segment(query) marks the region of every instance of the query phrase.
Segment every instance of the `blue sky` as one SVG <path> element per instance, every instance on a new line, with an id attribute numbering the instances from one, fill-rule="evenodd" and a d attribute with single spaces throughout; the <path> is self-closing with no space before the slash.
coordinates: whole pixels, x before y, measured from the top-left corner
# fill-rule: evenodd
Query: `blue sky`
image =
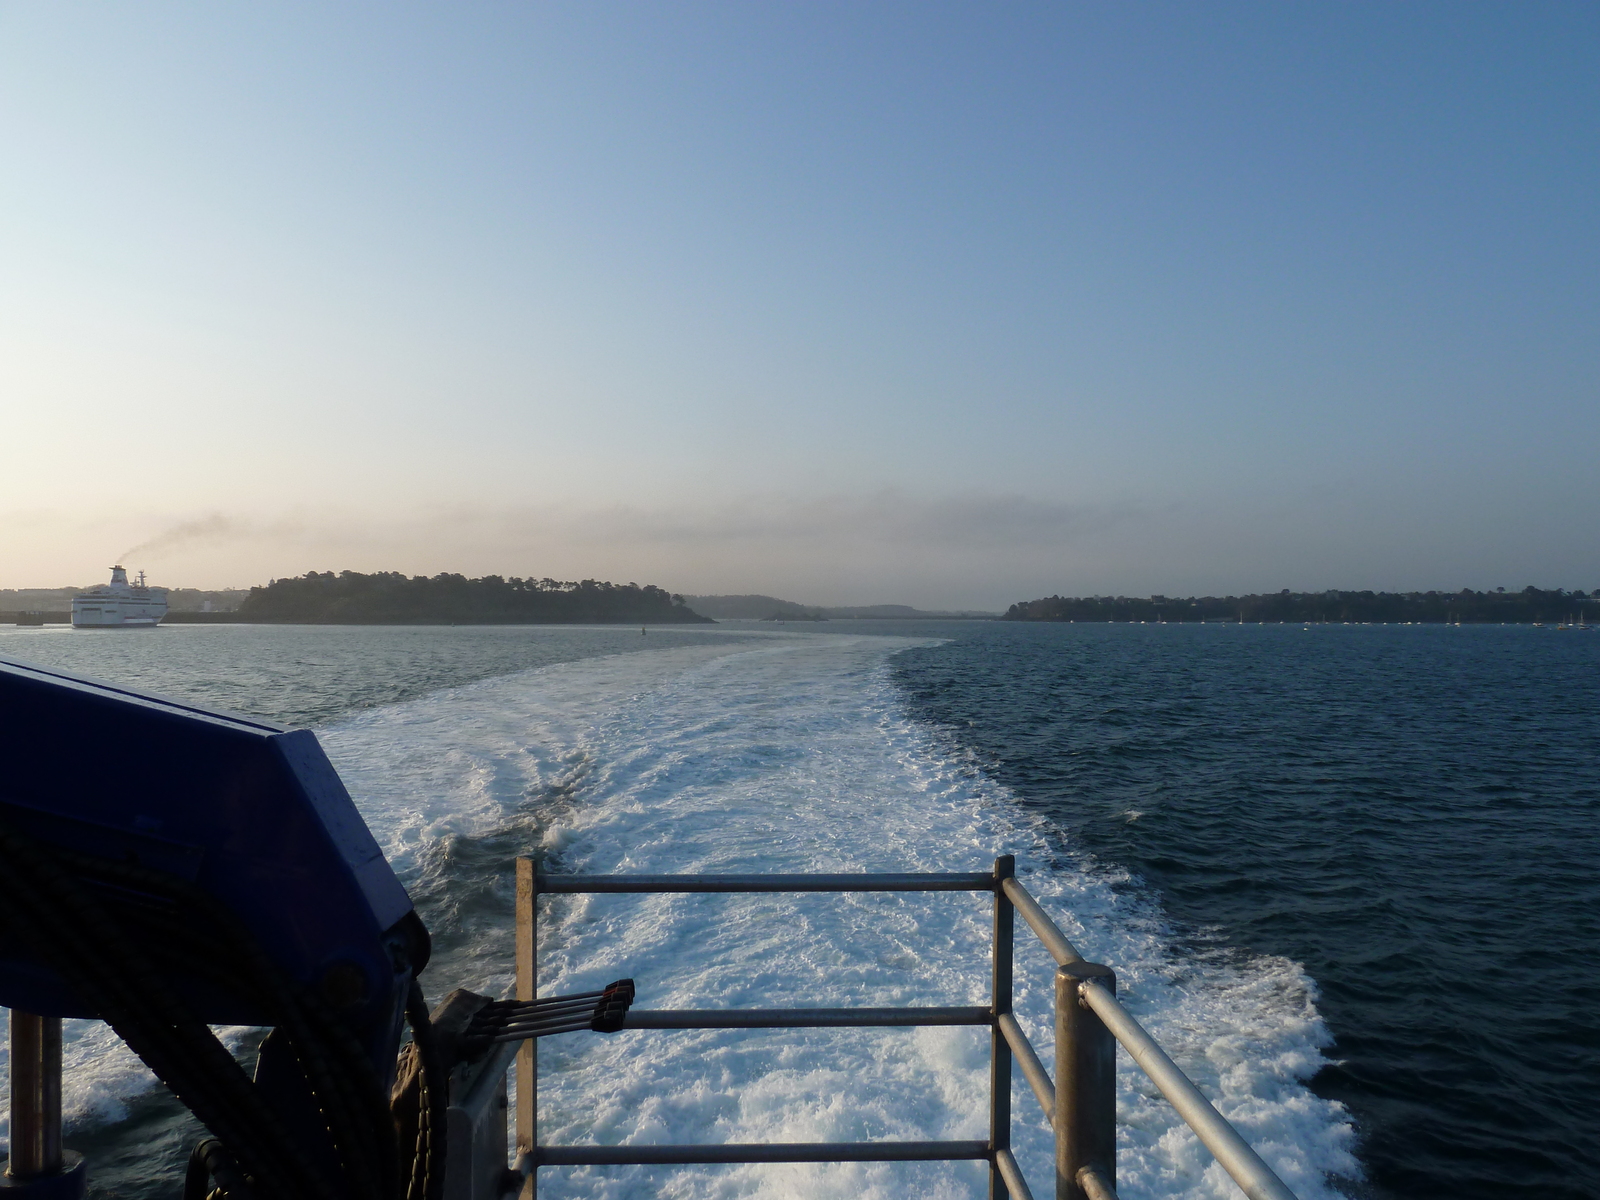
<path id="1" fill-rule="evenodd" d="M 1600 15 L 1594 4 L 1181 4 L 1121 5 L 4 5 L 0 22 L 0 587 L 88 581 L 123 553 L 164 583 L 218 586 L 337 567 L 646 579 L 682 591 L 765 591 L 815 602 L 995 606 L 1040 594 L 1194 592 L 1327 587 L 1598 586 Z"/>

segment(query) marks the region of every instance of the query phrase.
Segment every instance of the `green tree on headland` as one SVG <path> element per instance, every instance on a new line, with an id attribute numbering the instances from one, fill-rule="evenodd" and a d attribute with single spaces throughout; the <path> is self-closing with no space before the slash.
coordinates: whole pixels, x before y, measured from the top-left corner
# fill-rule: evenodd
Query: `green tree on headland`
<path id="1" fill-rule="evenodd" d="M 237 610 L 243 619 L 269 622 L 348 624 L 464 623 L 582 623 L 679 624 L 712 622 L 684 606 L 682 598 L 653 585 L 617 584 L 592 580 L 570 581 L 492 576 L 475 579 L 452 573 L 409 577 L 399 572 L 360 573 L 313 572 L 252 588 Z"/>
<path id="2" fill-rule="evenodd" d="M 1331 591 L 1297 594 L 1286 589 L 1278 593 L 1196 598 L 1101 596 L 1073 598 L 1053 596 L 1012 605 L 1002 619 L 1018 621 L 1147 622 L 1245 621 L 1260 622 L 1514 623 L 1559 622 L 1581 615 L 1585 621 L 1600 619 L 1600 592 L 1543 590 L 1530 586 L 1519 592 L 1494 591 L 1422 592 Z"/>

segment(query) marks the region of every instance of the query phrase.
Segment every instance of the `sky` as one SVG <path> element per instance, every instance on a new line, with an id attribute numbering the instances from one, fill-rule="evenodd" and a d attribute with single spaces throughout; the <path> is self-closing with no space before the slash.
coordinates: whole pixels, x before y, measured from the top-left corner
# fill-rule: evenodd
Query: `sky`
<path id="1" fill-rule="evenodd" d="M 1232 593 L 1293 588 L 1600 587 L 1600 7 L 1592 3 L 1319 3 L 30 4 L 5 0 L 0 28 L 0 588 L 91 584 L 116 560 L 170 586 L 245 586 L 314 569 L 635 580 L 687 593 L 762 592 L 813 603 L 992 608 L 1043 595 Z"/>

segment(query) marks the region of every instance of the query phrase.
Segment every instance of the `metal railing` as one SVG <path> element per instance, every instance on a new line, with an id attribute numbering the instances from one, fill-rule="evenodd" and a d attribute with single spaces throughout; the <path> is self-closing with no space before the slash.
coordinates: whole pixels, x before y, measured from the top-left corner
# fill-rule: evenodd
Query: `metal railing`
<path id="1" fill-rule="evenodd" d="M 516 1142 L 523 1200 L 535 1200 L 538 1168 L 543 1166 L 978 1160 L 988 1163 L 990 1200 L 1034 1200 L 1011 1150 L 1012 1067 L 1014 1062 L 1038 1100 L 1055 1136 L 1056 1200 L 1115 1200 L 1115 1044 L 1119 1042 L 1251 1200 L 1296 1200 L 1293 1194 L 1116 999 L 1114 971 L 1085 960 L 1015 876 L 1013 856 L 1001 856 L 992 873 L 797 875 L 541 875 L 529 859 L 517 860 L 516 999 L 535 999 L 538 902 L 541 895 L 613 893 L 985 892 L 994 895 L 991 1004 L 983 1007 L 630 1010 L 624 1029 L 656 1029 L 987 1026 L 991 1032 L 988 1140 L 968 1141 L 599 1146 L 537 1144 L 537 1041 L 524 1041 L 517 1053 Z M 1050 1076 L 1012 1012 L 1014 925 L 1018 913 L 1056 960 L 1055 1008 L 1056 1080 Z"/>

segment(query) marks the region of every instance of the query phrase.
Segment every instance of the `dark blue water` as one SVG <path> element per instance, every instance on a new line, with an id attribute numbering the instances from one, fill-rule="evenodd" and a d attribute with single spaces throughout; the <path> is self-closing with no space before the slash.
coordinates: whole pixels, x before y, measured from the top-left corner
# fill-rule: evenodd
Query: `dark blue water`
<path id="1" fill-rule="evenodd" d="M 832 622 L 809 632 L 903 633 L 949 640 L 895 655 L 893 669 L 913 710 L 971 749 L 989 772 L 1054 829 L 1062 847 L 1132 871 L 1130 886 L 1158 899 L 1182 936 L 1206 952 L 1281 955 L 1303 964 L 1321 988 L 1320 1008 L 1338 1041 L 1314 1089 L 1351 1109 L 1373 1197 L 1600 1197 L 1600 965 L 1600 634 L 1496 627 L 1156 626 Z M 302 725 L 484 678 L 552 663 L 745 635 L 728 630 L 544 629 L 343 629 L 192 626 L 126 636 L 6 629 L 0 652 Z M 169 1193 L 194 1129 L 161 1094 L 132 1100 L 129 1120 L 73 1134 L 97 1164 L 97 1193 L 149 1200 Z"/>
<path id="2" fill-rule="evenodd" d="M 1338 1041 L 1313 1088 L 1352 1110 L 1372 1196 L 1595 1198 L 1600 1182 L 1600 634 L 1511 627 L 960 625 L 944 627 L 950 643 L 897 655 L 896 676 L 920 714 L 944 727 L 1076 847 L 1133 871 L 1137 887 L 1153 889 L 1180 930 L 1195 942 L 1297 959 L 1321 985 L 1320 1007 Z"/>

